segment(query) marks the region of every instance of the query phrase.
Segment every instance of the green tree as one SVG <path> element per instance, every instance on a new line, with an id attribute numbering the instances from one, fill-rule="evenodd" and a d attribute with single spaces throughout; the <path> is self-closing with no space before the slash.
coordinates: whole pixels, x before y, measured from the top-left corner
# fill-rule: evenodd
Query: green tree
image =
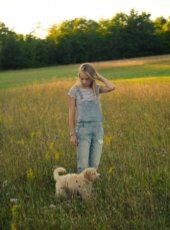
<path id="1" fill-rule="evenodd" d="M 154 22 L 153 22 L 157 36 L 158 37 L 160 42 L 159 41 L 160 47 L 160 52 L 158 53 L 169 53 L 170 51 L 170 20 L 168 20 L 163 17 L 160 17 L 156 18 Z"/>
<path id="2" fill-rule="evenodd" d="M 54 25 L 49 29 L 48 38 L 54 41 L 57 47 L 58 53 L 60 57 L 60 62 L 63 63 L 71 63 L 69 62 L 75 63 L 89 60 L 88 61 L 94 60 L 97 58 L 95 57 L 100 57 L 100 36 L 99 27 L 100 27 L 98 23 L 92 20 L 87 20 L 83 18 L 76 18 L 72 20 L 68 20 L 64 21 L 61 25 Z"/>

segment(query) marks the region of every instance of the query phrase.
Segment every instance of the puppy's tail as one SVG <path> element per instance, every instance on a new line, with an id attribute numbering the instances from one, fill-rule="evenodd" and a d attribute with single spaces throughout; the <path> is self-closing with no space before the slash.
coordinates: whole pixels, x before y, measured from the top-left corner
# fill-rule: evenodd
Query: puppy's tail
<path id="1" fill-rule="evenodd" d="M 59 175 L 59 173 L 66 173 L 66 169 L 62 167 L 59 167 L 55 169 L 53 173 L 54 180 L 56 181 L 58 179 Z"/>

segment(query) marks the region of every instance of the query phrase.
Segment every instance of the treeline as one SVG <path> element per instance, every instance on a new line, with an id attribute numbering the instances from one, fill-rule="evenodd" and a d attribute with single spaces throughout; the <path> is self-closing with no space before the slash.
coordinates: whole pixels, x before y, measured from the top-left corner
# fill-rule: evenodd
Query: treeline
<path id="1" fill-rule="evenodd" d="M 53 25 L 49 28 L 47 37 L 43 39 L 38 38 L 32 34 L 24 35 L 15 33 L 7 28 L 4 23 L 0 23 L 0 70 L 26 68 L 47 66 L 52 65 L 77 63 L 103 60 L 120 59 L 134 57 L 164 54 L 170 53 L 170 20 L 160 17 L 152 21 L 150 18 L 150 14 L 144 12 L 140 14 L 133 9 L 132 8 L 129 15 L 122 13 L 117 13 L 113 18 L 106 20 L 101 20 L 97 22 L 93 20 L 88 20 L 84 18 L 76 18 L 72 20 L 67 20 L 58 25 Z"/>

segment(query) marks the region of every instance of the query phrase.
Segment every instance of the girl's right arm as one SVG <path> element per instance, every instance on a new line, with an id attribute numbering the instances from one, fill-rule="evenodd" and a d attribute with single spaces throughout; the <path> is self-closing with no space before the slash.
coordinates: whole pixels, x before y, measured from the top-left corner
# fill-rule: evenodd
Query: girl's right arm
<path id="1" fill-rule="evenodd" d="M 71 141 L 74 145 L 77 145 L 77 139 L 75 131 L 75 121 L 76 105 L 76 100 L 75 98 L 68 95 L 69 112 L 68 121 L 69 125 L 69 129 Z"/>

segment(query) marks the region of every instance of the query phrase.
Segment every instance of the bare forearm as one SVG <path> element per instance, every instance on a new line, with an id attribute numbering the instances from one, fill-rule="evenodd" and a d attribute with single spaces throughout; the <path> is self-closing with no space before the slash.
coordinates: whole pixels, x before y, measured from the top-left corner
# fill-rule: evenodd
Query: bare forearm
<path id="1" fill-rule="evenodd" d="M 70 133 L 74 133 L 75 131 L 75 119 L 74 112 L 73 114 L 70 110 L 69 115 L 68 121 L 69 125 L 69 131 Z"/>
<path id="2" fill-rule="evenodd" d="M 108 87 L 110 89 L 115 89 L 115 86 L 112 82 L 101 75 L 97 73 L 98 79 L 100 81 L 104 83 L 106 87 Z"/>

